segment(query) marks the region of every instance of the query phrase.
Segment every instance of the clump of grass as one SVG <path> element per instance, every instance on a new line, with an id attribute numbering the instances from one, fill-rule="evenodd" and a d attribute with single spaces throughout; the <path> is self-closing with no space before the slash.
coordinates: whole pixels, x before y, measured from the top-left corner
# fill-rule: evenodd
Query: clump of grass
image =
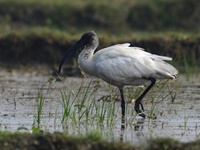
<path id="1" fill-rule="evenodd" d="M 49 94 L 51 85 L 57 80 L 53 78 L 49 78 L 45 81 L 43 82 L 45 83 L 42 83 L 41 87 L 38 89 L 36 101 L 37 103 L 36 107 L 37 111 L 36 109 L 36 114 L 34 115 L 34 119 L 33 126 L 35 126 L 36 124 L 36 126 L 39 130 L 41 126 L 41 122 L 43 113 L 43 109 L 45 100 L 45 96 L 47 96 Z M 48 86 L 46 92 L 45 94 L 44 91 L 45 90 L 43 90 L 48 83 Z"/>
<path id="2" fill-rule="evenodd" d="M 75 124 L 80 122 L 86 111 L 85 112 L 85 108 L 84 110 L 86 104 L 85 104 L 88 97 L 90 93 L 91 88 L 90 87 L 91 81 L 88 86 L 85 88 L 83 88 L 84 86 L 82 83 L 78 90 L 76 94 L 73 97 L 71 91 L 68 93 L 68 97 L 66 93 L 66 91 L 64 95 L 62 91 L 61 93 L 62 97 L 62 100 L 64 111 L 62 119 L 62 123 L 66 122 L 67 121 L 66 118 L 70 118 L 72 121 L 72 123 L 76 123 Z M 70 102 L 71 100 L 71 104 Z"/>
<path id="3" fill-rule="evenodd" d="M 62 100 L 63 110 L 64 108 L 63 115 L 61 122 L 63 123 L 68 120 L 68 119 L 70 116 L 70 112 L 72 108 L 72 104 L 74 103 L 74 100 L 70 106 L 70 102 L 71 94 L 70 92 L 67 96 L 66 93 L 61 91 Z"/>
<path id="4" fill-rule="evenodd" d="M 45 150 L 57 149 L 55 150 L 65 149 L 86 150 L 84 149 L 91 150 L 100 150 L 104 149 L 117 150 L 134 150 L 139 149 L 136 147 L 131 145 L 126 143 L 126 144 L 119 142 L 110 142 L 106 141 L 99 136 L 101 135 L 97 132 L 93 132 L 85 134 L 87 135 L 77 136 L 67 136 L 59 132 L 51 133 L 39 133 L 35 134 L 23 133 L 13 133 L 0 131 L 0 144 L 1 150 L 22 149 L 27 149 L 36 150 L 40 149 Z"/>
<path id="5" fill-rule="evenodd" d="M 40 127 L 42 114 L 44 102 L 44 98 L 42 94 L 40 95 L 39 96 L 37 100 L 38 101 L 37 108 L 37 121 L 36 119 L 37 123 L 39 129 Z"/>
<path id="6" fill-rule="evenodd" d="M 86 79 L 88 80 L 83 80 L 79 86 L 74 88 L 70 87 L 63 79 L 63 84 L 67 85 L 67 89 L 59 89 L 60 97 L 60 102 L 62 109 L 62 113 L 58 112 L 58 107 L 55 111 L 54 122 L 54 126 L 59 125 L 63 127 L 62 131 L 68 134 L 83 134 L 87 133 L 91 131 L 101 131 L 101 135 L 104 137 L 112 136 L 107 129 L 112 130 L 117 125 L 121 124 L 121 109 L 120 105 L 121 101 L 117 99 L 119 94 L 118 90 L 116 88 L 109 85 L 107 87 L 106 92 L 115 96 L 108 97 L 98 98 L 102 96 L 99 95 L 100 87 L 104 85 L 91 79 L 91 80 Z M 145 106 L 149 119 L 156 119 L 155 112 L 156 104 L 162 102 L 167 98 L 172 97 L 174 101 L 177 96 L 174 96 L 173 89 L 168 84 L 168 88 L 171 89 L 170 93 L 166 88 L 168 81 L 158 81 L 154 87 L 148 94 L 147 98 L 151 105 Z M 132 103 L 132 99 L 137 98 L 144 90 L 144 88 L 127 87 L 125 88 L 126 104 L 126 111 L 125 122 L 126 127 L 130 126 L 132 128 L 134 124 L 135 118 L 137 115 L 134 109 L 134 104 Z M 50 91 L 50 86 L 56 81 L 53 79 L 46 81 L 39 90 L 37 110 L 36 123 L 38 128 L 42 125 L 42 121 L 43 107 L 45 98 L 43 95 L 47 96 Z M 44 92 L 43 88 L 45 84 L 49 89 Z M 143 103 L 147 103 L 144 100 Z M 179 87 L 175 87 L 175 89 Z M 150 108 L 147 107 L 150 106 Z"/>
<path id="7" fill-rule="evenodd" d="M 82 83 L 75 94 L 73 96 L 71 92 L 61 92 L 62 98 L 62 104 L 64 112 L 63 114 L 62 121 L 63 127 L 69 127 L 71 123 L 75 126 L 78 125 L 78 126 L 82 124 L 86 126 L 88 126 L 96 124 L 97 127 L 102 125 L 106 123 L 108 125 L 106 126 L 111 126 L 115 124 L 116 122 L 115 117 L 116 119 L 116 104 L 114 100 L 112 100 L 109 102 L 106 101 L 106 98 L 101 101 L 98 101 L 97 96 L 95 92 L 98 89 L 99 85 L 94 84 L 93 86 L 92 81 L 92 79 L 90 82 Z"/>

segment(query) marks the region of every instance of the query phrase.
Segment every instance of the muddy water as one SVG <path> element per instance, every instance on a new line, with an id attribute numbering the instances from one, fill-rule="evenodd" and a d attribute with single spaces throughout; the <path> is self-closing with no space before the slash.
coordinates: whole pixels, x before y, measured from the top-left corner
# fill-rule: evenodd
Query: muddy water
<path id="1" fill-rule="evenodd" d="M 61 123 L 64 110 L 63 109 L 62 99 L 60 91 L 67 91 L 68 94 L 71 90 L 76 94 L 80 86 L 84 86 L 87 87 L 91 80 L 90 78 L 85 79 L 79 78 L 71 78 L 61 77 L 65 82 L 58 81 L 51 83 L 47 81 L 52 77 L 50 73 L 43 74 L 34 72 L 20 72 L 16 71 L 8 72 L 4 70 L 0 72 L 0 99 L 1 103 L 0 108 L 0 130 L 16 131 L 20 127 L 24 127 L 31 131 L 32 126 L 37 126 L 38 95 L 42 93 L 44 100 L 43 110 L 41 118 L 40 128 L 49 132 L 57 131 L 64 132 L 68 134 L 85 134 L 86 132 L 99 131 L 103 136 L 105 138 L 111 141 L 123 139 L 123 141 L 132 143 L 137 145 L 145 143 L 146 140 L 153 137 L 171 137 L 185 142 L 197 139 L 200 135 L 200 90 L 199 77 L 192 77 L 188 82 L 183 74 L 177 80 L 172 82 L 161 90 L 157 89 L 156 94 L 149 93 L 145 98 L 143 102 L 146 111 L 145 112 L 147 116 L 154 114 L 152 119 L 143 119 L 135 115 L 133 109 L 134 104 L 129 102 L 126 106 L 127 108 L 126 115 L 126 127 L 123 133 L 121 130 L 120 102 L 115 103 L 114 117 L 112 125 L 107 124 L 106 116 L 103 124 L 99 124 L 97 117 L 88 123 L 86 125 L 86 120 L 84 117 L 78 123 L 72 119 L 68 119 L 65 123 Z M 96 101 L 103 96 L 113 93 L 118 94 L 117 89 L 110 87 L 99 79 L 92 79 L 92 88 L 100 87 L 87 100 L 88 104 L 95 100 L 97 105 L 100 107 L 106 107 L 109 109 L 110 102 L 106 105 L 102 106 L 102 101 Z M 94 110 L 92 115 L 96 116 L 95 111 Z"/>

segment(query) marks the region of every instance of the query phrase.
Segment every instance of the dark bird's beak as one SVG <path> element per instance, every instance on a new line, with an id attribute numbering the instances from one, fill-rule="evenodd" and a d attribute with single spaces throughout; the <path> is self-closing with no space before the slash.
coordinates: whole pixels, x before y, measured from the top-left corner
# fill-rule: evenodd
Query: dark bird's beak
<path id="1" fill-rule="evenodd" d="M 81 39 L 75 43 L 67 52 L 64 56 L 60 63 L 59 68 L 58 72 L 59 70 L 59 74 L 60 73 L 62 66 L 65 61 L 69 55 L 70 55 L 78 49 L 85 45 L 84 42 L 85 41 Z"/>

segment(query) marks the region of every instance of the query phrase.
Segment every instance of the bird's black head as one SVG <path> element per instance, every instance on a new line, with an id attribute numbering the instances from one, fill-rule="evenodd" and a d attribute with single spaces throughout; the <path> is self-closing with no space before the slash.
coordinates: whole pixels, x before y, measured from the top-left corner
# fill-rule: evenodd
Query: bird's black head
<path id="1" fill-rule="evenodd" d="M 75 51 L 80 48 L 84 46 L 88 49 L 96 49 L 96 48 L 98 45 L 98 38 L 95 32 L 93 31 L 89 31 L 91 32 L 84 33 L 79 41 L 76 42 L 67 52 L 61 61 L 59 66 L 59 70 L 58 70 L 60 74 L 60 72 L 61 68 L 67 57 L 73 53 Z"/>
<path id="2" fill-rule="evenodd" d="M 87 46 L 93 46 L 91 47 L 95 49 L 98 45 L 98 38 L 95 32 L 93 31 L 89 31 L 91 32 L 88 32 L 82 35 L 81 39 L 79 40 L 83 41 L 84 45 Z"/>

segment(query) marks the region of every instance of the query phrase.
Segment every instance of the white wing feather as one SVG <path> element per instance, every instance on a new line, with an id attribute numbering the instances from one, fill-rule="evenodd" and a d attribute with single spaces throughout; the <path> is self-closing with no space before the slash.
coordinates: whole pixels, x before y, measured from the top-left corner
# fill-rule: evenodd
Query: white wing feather
<path id="1" fill-rule="evenodd" d="M 141 48 L 135 47 L 128 47 L 130 46 L 129 42 L 124 44 L 120 44 L 109 47 L 106 48 L 99 51 L 94 55 L 95 65 L 96 70 L 99 77 L 103 78 L 108 81 L 106 82 L 116 81 L 125 82 L 130 80 L 128 79 L 135 79 L 145 77 L 145 78 L 152 77 L 158 78 L 167 77 L 172 78 L 172 73 L 176 74 L 177 70 L 172 66 L 162 60 L 171 60 L 171 58 L 169 57 L 154 55 L 150 53 L 146 52 Z M 172 70 L 171 72 L 167 71 L 171 69 Z M 167 69 L 163 69 L 164 66 Z"/>

